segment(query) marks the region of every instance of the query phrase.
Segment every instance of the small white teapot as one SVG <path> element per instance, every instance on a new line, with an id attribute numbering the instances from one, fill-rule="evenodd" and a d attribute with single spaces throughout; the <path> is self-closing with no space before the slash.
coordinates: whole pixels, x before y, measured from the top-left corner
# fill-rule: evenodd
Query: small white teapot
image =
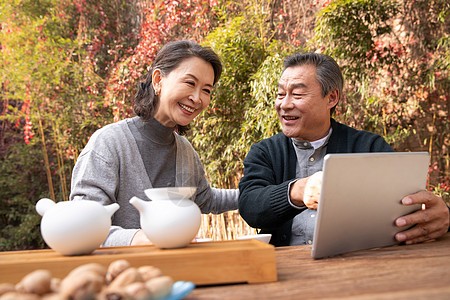
<path id="1" fill-rule="evenodd" d="M 36 210 L 42 216 L 41 225 L 41 233 L 44 240 L 50 248 L 64 255 L 77 255 L 90 254 L 103 243 L 108 235 L 111 224 L 111 216 L 119 209 L 119 205 L 116 203 L 110 205 L 104 206 L 94 201 L 86 200 L 62 201 L 57 203 L 47 198 L 42 198 L 36 204 Z"/>
<path id="2" fill-rule="evenodd" d="M 140 216 L 140 221 L 141 227 L 147 236 L 154 245 L 160 248 L 179 248 L 187 246 L 195 237 L 201 225 L 201 213 L 199 208 L 193 201 L 188 199 L 196 192 L 196 187 L 173 187 L 169 188 L 160 188 L 148 189 L 144 191 L 147 197 L 153 201 L 145 201 L 135 197 L 131 198 L 129 202 L 138 209 Z"/>

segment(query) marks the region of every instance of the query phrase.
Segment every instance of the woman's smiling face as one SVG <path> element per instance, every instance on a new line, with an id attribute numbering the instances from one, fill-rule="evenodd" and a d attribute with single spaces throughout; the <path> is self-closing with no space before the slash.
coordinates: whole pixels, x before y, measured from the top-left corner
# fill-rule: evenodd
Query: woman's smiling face
<path id="1" fill-rule="evenodd" d="M 168 127 L 174 127 L 177 125 L 186 126 L 209 105 L 214 82 L 214 70 L 211 64 L 200 58 L 196 57 L 191 57 L 182 61 L 177 68 L 173 69 L 169 74 L 163 75 L 159 69 L 153 70 L 153 83 L 155 91 L 159 91 L 159 104 L 154 117 L 162 124 Z"/>

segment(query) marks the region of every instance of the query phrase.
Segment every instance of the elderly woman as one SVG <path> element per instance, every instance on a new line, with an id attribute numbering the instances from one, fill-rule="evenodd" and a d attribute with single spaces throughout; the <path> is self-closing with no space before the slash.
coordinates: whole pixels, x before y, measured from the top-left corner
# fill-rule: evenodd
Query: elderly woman
<path id="1" fill-rule="evenodd" d="M 110 232 L 103 246 L 116 246 L 146 244 L 151 243 L 140 228 L 139 213 L 128 201 L 134 196 L 145 199 L 144 190 L 151 188 L 193 186 L 198 188 L 192 199 L 200 208 L 203 213 L 221 213 L 225 211 L 237 209 L 238 190 L 215 189 L 211 187 L 205 177 L 204 170 L 198 155 L 188 140 L 181 135 L 187 131 L 189 123 L 209 105 L 214 85 L 220 78 L 222 67 L 219 57 L 212 50 L 190 41 L 177 41 L 165 45 L 156 56 L 151 70 L 144 81 L 139 85 L 134 104 L 134 111 L 137 116 L 108 125 L 94 133 L 79 157 L 73 170 L 70 199 L 86 199 L 99 202 L 104 205 L 118 203 L 121 207 L 114 215 Z"/>

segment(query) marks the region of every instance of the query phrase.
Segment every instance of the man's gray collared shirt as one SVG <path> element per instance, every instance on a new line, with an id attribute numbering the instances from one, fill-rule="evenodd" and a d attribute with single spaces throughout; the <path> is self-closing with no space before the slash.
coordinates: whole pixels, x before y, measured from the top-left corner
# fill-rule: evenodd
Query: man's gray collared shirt
<path id="1" fill-rule="evenodd" d="M 297 157 L 296 178 L 304 178 L 312 175 L 317 172 L 322 170 L 324 157 L 326 154 L 327 143 L 330 135 L 331 135 L 331 130 L 323 142 L 316 150 L 310 142 L 293 139 L 292 140 Z M 292 227 L 292 233 L 290 245 L 295 245 L 312 244 L 314 233 L 317 211 L 315 210 L 307 209 L 294 217 Z"/>

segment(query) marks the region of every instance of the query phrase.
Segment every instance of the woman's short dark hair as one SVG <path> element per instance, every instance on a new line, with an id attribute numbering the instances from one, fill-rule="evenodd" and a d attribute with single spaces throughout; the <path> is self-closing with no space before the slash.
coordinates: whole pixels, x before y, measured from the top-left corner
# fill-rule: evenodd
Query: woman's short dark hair
<path id="1" fill-rule="evenodd" d="M 170 42 L 163 46 L 156 56 L 152 65 L 151 69 L 146 76 L 143 81 L 138 84 L 138 90 L 135 96 L 133 107 L 135 114 L 139 116 L 145 121 L 149 121 L 154 115 L 159 104 L 159 96 L 155 95 L 155 91 L 152 82 L 152 76 L 153 70 L 158 69 L 160 70 L 163 76 L 166 76 L 175 69 L 185 60 L 192 57 L 199 57 L 212 65 L 214 72 L 214 85 L 219 79 L 222 72 L 222 65 L 219 57 L 211 48 L 202 46 L 195 42 L 188 40 L 181 40 L 179 41 Z M 183 126 L 177 124 L 177 131 L 181 134 L 185 133 L 189 128 L 189 125 Z"/>
<path id="2" fill-rule="evenodd" d="M 290 67 L 293 67 L 305 65 L 310 65 L 316 67 L 316 78 L 321 87 L 322 93 L 323 98 L 330 92 L 337 89 L 339 92 L 339 100 L 341 97 L 343 88 L 344 80 L 339 66 L 335 60 L 331 57 L 327 55 L 323 54 L 314 53 L 296 53 L 292 55 L 287 57 L 284 61 L 284 70 Z M 331 116 L 335 110 L 336 106 L 331 109 Z"/>

